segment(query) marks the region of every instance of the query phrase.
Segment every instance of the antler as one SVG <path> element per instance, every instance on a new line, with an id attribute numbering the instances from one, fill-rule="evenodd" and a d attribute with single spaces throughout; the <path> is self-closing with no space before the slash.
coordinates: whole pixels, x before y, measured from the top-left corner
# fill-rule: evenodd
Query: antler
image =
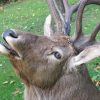
<path id="1" fill-rule="evenodd" d="M 77 11 L 77 10 L 79 6 L 79 2 L 74 5 L 70 6 L 68 3 L 68 1 L 64 0 L 63 1 L 63 2 L 65 10 L 65 29 L 68 34 L 70 31 L 70 23 L 72 14 Z"/>
<path id="2" fill-rule="evenodd" d="M 100 30 L 100 24 L 99 22 L 92 32 L 90 38 L 89 37 L 89 42 L 94 41 L 95 41 L 96 36 L 97 34 Z"/>
<path id="3" fill-rule="evenodd" d="M 80 3 L 74 4 L 76 5 L 69 6 L 69 5 L 67 0 L 48 0 L 48 4 L 53 18 L 55 23 L 56 27 L 55 33 L 60 33 L 64 34 L 62 33 L 69 35 L 70 31 L 70 22 L 72 14 L 77 11 L 79 4 Z"/>
<path id="4" fill-rule="evenodd" d="M 56 24 L 56 30 L 55 31 L 61 32 L 62 30 L 61 20 L 59 16 L 58 17 L 58 13 L 55 7 L 53 0 L 48 0 L 48 3 L 51 13 Z"/>
<path id="5" fill-rule="evenodd" d="M 84 9 L 86 5 L 91 4 L 98 4 L 99 5 L 100 4 L 100 0 L 82 0 L 80 3 L 80 5 L 78 9 L 76 23 L 76 37 L 74 41 L 74 46 L 78 52 L 82 51 L 86 46 L 88 46 L 92 45 L 96 43 L 96 39 L 95 41 L 96 36 L 100 29 L 100 23 L 95 27 L 91 34 L 92 35 L 87 37 L 85 36 L 84 36 L 82 28 L 82 18 Z"/>
<path id="6" fill-rule="evenodd" d="M 95 4 L 100 5 L 100 0 L 88 0 L 87 4 Z"/>

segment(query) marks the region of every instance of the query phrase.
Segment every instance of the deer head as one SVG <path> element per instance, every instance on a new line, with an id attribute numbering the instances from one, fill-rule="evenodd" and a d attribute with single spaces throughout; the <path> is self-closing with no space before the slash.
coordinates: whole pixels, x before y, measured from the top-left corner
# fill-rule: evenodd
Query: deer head
<path id="1" fill-rule="evenodd" d="M 61 77 L 67 73 L 73 73 L 73 71 L 77 71 L 77 69 L 80 65 L 89 61 L 99 56 L 100 56 L 100 51 L 99 53 L 100 47 L 100 43 L 95 40 L 96 35 L 100 29 L 100 24 L 98 24 L 94 30 L 93 29 L 92 35 L 85 38 L 83 35 L 81 21 L 82 23 L 82 15 L 85 5 L 89 3 L 88 2 L 87 0 L 82 0 L 80 3 L 80 7 L 78 2 L 77 6 L 79 6 L 76 24 L 76 38 L 73 40 L 68 36 L 65 35 L 65 31 L 61 31 L 57 30 L 54 35 L 53 32 L 51 28 L 51 18 L 49 15 L 46 19 L 46 21 L 44 27 L 44 36 L 38 36 L 32 34 L 32 33 L 17 31 L 19 30 L 10 29 L 6 30 L 2 35 L 5 42 L 0 44 L 0 53 L 6 55 L 10 58 L 11 63 L 12 63 L 17 74 L 19 75 L 26 85 L 30 86 L 31 85 L 36 85 L 37 87 L 44 88 L 49 88 L 53 86 L 60 78 Z M 66 8 L 66 5 L 62 6 Z M 76 10 L 76 8 L 78 7 L 74 6 Z M 65 0 L 63 0 L 64 3 Z M 55 1 L 54 4 L 56 4 Z M 66 9 L 65 10 L 67 13 Z M 59 26 L 60 24 L 57 25 Z M 59 29 L 58 27 L 56 28 Z M 49 1 L 51 0 L 47 0 Z"/>
<path id="2" fill-rule="evenodd" d="M 25 83 L 30 84 L 35 84 L 39 86 L 45 85 L 43 86 L 47 87 L 46 86 L 54 84 L 58 79 L 60 76 L 61 78 L 62 71 L 66 61 L 73 53 L 73 49 L 69 42 L 69 38 L 65 36 L 56 36 L 52 38 L 52 39 L 46 36 L 37 36 L 33 35 L 30 33 L 21 32 L 14 30 L 8 30 L 3 33 L 3 38 L 7 42 L 0 45 L 0 52 L 4 54 L 7 54 L 9 57 L 14 66 L 15 70 L 20 76 L 24 81 L 25 79 Z M 66 52 L 67 50 L 67 54 Z"/>

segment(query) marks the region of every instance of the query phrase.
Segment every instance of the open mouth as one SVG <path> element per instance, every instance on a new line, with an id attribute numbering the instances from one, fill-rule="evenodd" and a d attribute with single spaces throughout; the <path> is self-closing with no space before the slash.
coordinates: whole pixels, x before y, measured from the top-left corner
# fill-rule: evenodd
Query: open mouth
<path id="1" fill-rule="evenodd" d="M 9 53 L 10 54 L 14 56 L 15 56 L 19 57 L 18 53 L 13 49 L 12 49 L 10 45 L 5 41 L 5 42 L 0 43 L 3 47 L 4 45 L 4 47 Z"/>
<path id="2" fill-rule="evenodd" d="M 0 43 L 0 52 L 1 54 L 10 55 L 17 57 L 20 57 L 16 50 L 12 47 L 10 43 L 8 42 L 7 41 L 6 37 L 11 37 L 13 39 L 18 37 L 15 37 L 14 33 L 15 34 L 12 30 L 8 30 L 4 32 L 2 36 L 4 40 L 4 42 Z M 12 32 L 12 33 L 11 34 L 11 32 Z"/>

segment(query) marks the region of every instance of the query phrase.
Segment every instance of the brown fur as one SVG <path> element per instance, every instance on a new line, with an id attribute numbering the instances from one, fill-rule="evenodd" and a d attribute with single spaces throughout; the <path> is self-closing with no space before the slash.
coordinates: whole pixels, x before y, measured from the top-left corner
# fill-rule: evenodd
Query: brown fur
<path id="1" fill-rule="evenodd" d="M 25 33 L 17 32 L 18 34 L 21 38 L 14 46 L 18 52 L 19 51 L 22 55 L 22 56 L 21 60 L 15 59 L 16 58 L 12 55 L 9 55 L 10 60 L 14 67 L 14 69 L 16 72 L 20 77 L 24 83 L 25 85 L 24 99 L 27 100 L 100 100 L 100 93 L 96 88 L 92 82 L 88 74 L 88 72 L 84 65 L 79 66 L 77 70 L 78 71 L 67 72 L 66 74 L 66 71 L 68 67 L 68 61 L 74 54 L 75 56 L 75 52 L 71 44 L 70 43 L 69 38 L 65 36 L 57 36 L 50 39 L 50 38 L 43 36 L 36 36 L 29 33 Z M 61 48 L 59 49 L 63 50 L 63 58 L 59 60 L 53 60 L 49 58 L 48 59 L 49 53 L 51 53 L 54 49 L 55 48 Z"/>

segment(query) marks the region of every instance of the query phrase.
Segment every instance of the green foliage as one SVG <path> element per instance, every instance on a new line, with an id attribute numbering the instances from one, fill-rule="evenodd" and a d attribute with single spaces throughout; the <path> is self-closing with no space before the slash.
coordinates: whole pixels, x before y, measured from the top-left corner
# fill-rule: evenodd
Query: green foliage
<path id="1" fill-rule="evenodd" d="M 0 33 L 2 34 L 3 31 L 8 28 L 13 28 L 18 29 L 24 31 L 29 31 L 34 33 L 35 34 L 42 34 L 43 32 L 43 24 L 46 17 L 49 13 L 49 11 L 47 7 L 47 3 L 46 0 L 26 0 L 23 2 L 13 2 L 11 3 L 0 7 Z M 22 100 L 23 90 L 24 90 L 23 87 L 22 83 L 20 83 L 20 79 L 17 77 L 13 71 L 12 66 L 9 61 L 6 57 L 0 56 L 0 100 Z M 92 30 L 96 24 L 97 23 L 100 21 L 100 7 L 98 6 L 91 5 L 91 6 L 86 7 L 83 19 L 84 31 L 86 33 L 91 33 Z M 99 67 L 100 63 L 100 59 L 95 59 L 97 60 L 94 60 L 88 64 L 88 68 L 90 75 L 93 81 L 94 80 L 100 80 L 100 69 L 96 69 L 97 64 Z M 75 13 L 72 18 L 72 20 L 71 27 L 72 25 L 71 33 L 74 34 L 75 32 L 75 15 L 76 17 Z M 72 5 L 73 3 L 74 2 L 78 0 L 69 0 Z M 97 38 L 100 39 L 100 33 Z M 0 39 L 1 41 L 1 36 Z"/>
<path id="2" fill-rule="evenodd" d="M 0 0 L 0 4 L 10 3 L 11 2 L 15 2 L 19 0 Z"/>
<path id="3" fill-rule="evenodd" d="M 6 3 L 10 1 L 8 0 L 0 0 L 0 5 L 2 3 Z"/>

